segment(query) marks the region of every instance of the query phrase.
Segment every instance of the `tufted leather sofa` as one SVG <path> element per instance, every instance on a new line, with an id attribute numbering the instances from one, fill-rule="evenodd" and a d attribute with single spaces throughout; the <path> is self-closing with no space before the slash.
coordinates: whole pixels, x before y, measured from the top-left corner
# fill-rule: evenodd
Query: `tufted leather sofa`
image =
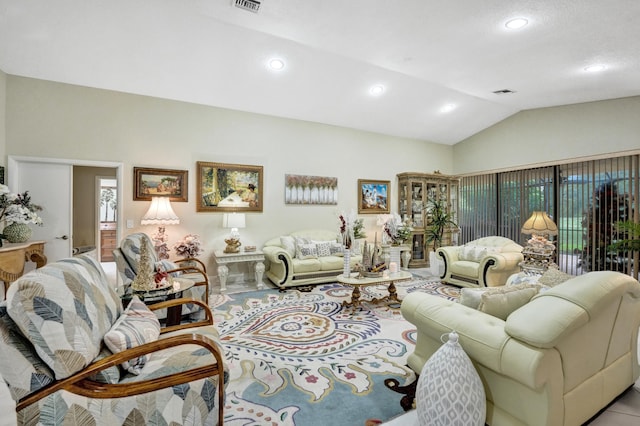
<path id="1" fill-rule="evenodd" d="M 408 366 L 419 374 L 425 363 L 441 345 L 441 336 L 454 330 L 459 334 L 459 342 L 474 364 L 484 385 L 487 401 L 487 425 L 523 425 L 581 425 L 633 384 L 640 375 L 638 360 L 638 331 L 640 324 L 640 283 L 631 277 L 617 272 L 606 271 L 590 273 L 573 278 L 548 290 L 540 292 L 527 303 L 511 312 L 504 320 L 456 302 L 419 292 L 408 294 L 401 305 L 402 316 L 417 327 L 416 349 L 408 358 Z"/>
<path id="2" fill-rule="evenodd" d="M 483 287 L 504 285 L 509 276 L 520 271 L 519 263 L 523 261 L 522 246 L 505 237 L 495 236 L 489 236 L 472 241 L 462 246 L 449 246 L 437 248 L 436 254 L 444 261 L 444 273 L 441 277 L 445 283 L 466 287 Z"/>

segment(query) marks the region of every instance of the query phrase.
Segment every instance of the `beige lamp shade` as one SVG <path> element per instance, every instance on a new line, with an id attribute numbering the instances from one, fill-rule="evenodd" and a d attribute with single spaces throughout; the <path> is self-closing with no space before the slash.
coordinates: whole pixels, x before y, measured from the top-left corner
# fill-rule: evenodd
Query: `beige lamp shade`
<path id="1" fill-rule="evenodd" d="M 174 212 L 171 206 L 169 198 L 165 197 L 152 197 L 152 202 L 147 212 L 143 217 L 141 221 L 141 225 L 176 225 L 180 223 L 179 217 Z"/>
<path id="2" fill-rule="evenodd" d="M 552 235 L 554 236 L 558 234 L 558 229 L 554 221 L 550 218 L 546 212 L 542 211 L 534 211 L 530 218 L 526 221 L 522 227 L 521 231 L 523 234 L 536 235 Z"/>

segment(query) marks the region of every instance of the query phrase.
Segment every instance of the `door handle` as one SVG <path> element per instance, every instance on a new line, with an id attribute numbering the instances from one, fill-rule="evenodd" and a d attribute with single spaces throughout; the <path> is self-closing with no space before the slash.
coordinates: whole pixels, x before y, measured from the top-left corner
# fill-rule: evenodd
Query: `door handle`
<path id="1" fill-rule="evenodd" d="M 64 235 L 60 237 L 54 237 L 57 239 L 67 240 L 70 238 L 66 235 Z"/>

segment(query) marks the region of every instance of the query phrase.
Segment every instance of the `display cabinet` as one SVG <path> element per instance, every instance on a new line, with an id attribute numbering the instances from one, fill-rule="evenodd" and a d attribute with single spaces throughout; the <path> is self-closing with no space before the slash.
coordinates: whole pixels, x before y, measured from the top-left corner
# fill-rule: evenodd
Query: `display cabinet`
<path id="1" fill-rule="evenodd" d="M 398 199 L 399 205 L 398 212 L 402 219 L 410 222 L 413 228 L 412 237 L 409 243 L 412 248 L 412 257 L 409 263 L 410 268 L 429 267 L 429 252 L 433 251 L 433 247 L 427 247 L 425 233 L 429 226 L 431 214 L 428 201 L 434 199 L 443 200 L 448 212 L 452 214 L 453 221 L 457 223 L 459 178 L 438 173 L 429 174 L 425 173 L 414 173 L 409 172 L 397 174 L 399 192 Z M 442 245 L 453 245 L 457 244 L 458 229 L 450 227 L 444 230 Z"/>

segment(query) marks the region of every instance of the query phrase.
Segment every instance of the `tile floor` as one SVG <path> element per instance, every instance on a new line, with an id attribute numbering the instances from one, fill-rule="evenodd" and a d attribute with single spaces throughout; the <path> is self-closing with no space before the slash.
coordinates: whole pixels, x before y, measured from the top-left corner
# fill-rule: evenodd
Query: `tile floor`
<path id="1" fill-rule="evenodd" d="M 585 424 L 591 426 L 636 426 L 640 424 L 640 379 L 630 388 L 604 410 Z M 247 283 L 234 283 L 233 286 L 228 286 L 228 292 L 241 292 L 255 289 L 255 282 Z M 102 263 L 104 270 L 115 287 L 117 283 L 115 263 Z M 428 269 L 412 269 L 411 272 L 415 275 L 423 277 L 427 277 L 431 276 Z M 274 288 L 276 287 L 265 278 L 264 283 L 266 288 Z"/>

